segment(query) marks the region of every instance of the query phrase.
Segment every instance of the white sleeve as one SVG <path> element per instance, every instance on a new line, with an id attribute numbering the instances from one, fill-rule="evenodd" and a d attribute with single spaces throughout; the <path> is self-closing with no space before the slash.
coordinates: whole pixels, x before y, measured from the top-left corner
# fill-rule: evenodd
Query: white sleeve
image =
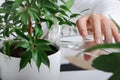
<path id="1" fill-rule="evenodd" d="M 0 0 L 0 7 L 1 5 L 4 1 L 5 0 Z"/>
<path id="2" fill-rule="evenodd" d="M 105 16 L 113 18 L 120 26 L 120 1 L 118 0 L 96 0 L 96 2 L 94 4 L 93 8 L 91 12 L 99 13 L 100 14 L 104 14 Z"/>
<path id="3" fill-rule="evenodd" d="M 82 16 L 87 15 L 88 15 L 94 12 L 100 14 L 104 14 L 105 16 L 113 18 L 120 26 L 120 0 L 75 0 L 75 2 L 73 6 L 73 12 L 82 12 L 80 11 L 87 9 L 91 9 L 82 13 Z"/>

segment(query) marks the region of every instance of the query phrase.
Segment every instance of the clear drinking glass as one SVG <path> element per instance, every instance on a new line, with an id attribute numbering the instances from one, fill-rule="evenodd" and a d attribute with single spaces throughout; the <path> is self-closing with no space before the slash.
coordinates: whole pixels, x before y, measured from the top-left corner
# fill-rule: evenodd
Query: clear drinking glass
<path id="1" fill-rule="evenodd" d="M 60 42 L 60 46 L 63 47 L 67 48 L 76 49 L 83 44 L 83 39 L 79 34 L 78 29 L 77 31 L 77 27 L 73 26 L 63 25 L 61 27 Z"/>
<path id="2" fill-rule="evenodd" d="M 69 48 L 73 50 L 80 51 L 78 52 L 82 54 L 85 49 L 93 46 L 98 45 L 94 42 L 94 38 L 92 34 L 89 34 L 87 37 L 83 38 L 79 33 L 77 29 L 78 28 L 74 26 L 62 25 L 61 28 L 60 39 L 59 43 L 60 41 L 60 47 L 67 48 Z M 111 51 L 113 51 L 113 49 L 99 49 L 101 50 L 97 50 L 89 53 L 88 54 L 89 55 L 95 56 L 95 57 L 99 55 L 109 53 Z M 102 38 L 104 42 L 104 35 Z M 86 54 L 88 53 L 84 53 L 85 54 Z"/>
<path id="3" fill-rule="evenodd" d="M 61 47 L 74 49 L 78 47 L 83 44 L 82 40 L 83 42 L 83 38 L 79 35 L 77 28 L 78 27 L 73 26 L 63 25 L 54 24 L 56 25 L 53 25 L 53 26 L 49 32 L 48 36 L 48 40 L 51 40 L 49 41 L 57 44 L 57 45 Z"/>
<path id="4" fill-rule="evenodd" d="M 59 46 L 63 48 L 68 48 L 74 50 L 79 51 L 79 53 L 83 53 L 81 52 L 85 50 L 85 49 L 93 46 L 97 44 L 94 42 L 94 38 L 93 35 L 88 35 L 87 37 L 83 38 L 79 33 L 77 29 L 78 28 L 74 26 L 62 25 L 55 24 L 52 28 L 49 33 L 48 38 L 51 42 L 55 43 Z M 113 49 L 102 49 L 102 51 L 108 52 L 113 51 Z M 104 38 L 103 36 L 103 40 L 104 42 Z"/>

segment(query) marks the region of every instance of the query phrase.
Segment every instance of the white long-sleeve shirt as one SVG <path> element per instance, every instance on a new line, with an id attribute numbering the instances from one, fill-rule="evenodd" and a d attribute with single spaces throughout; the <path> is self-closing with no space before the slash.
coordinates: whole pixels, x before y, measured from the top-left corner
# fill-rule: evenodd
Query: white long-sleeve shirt
<path id="1" fill-rule="evenodd" d="M 120 0 L 75 0 L 75 2 L 72 8 L 72 11 L 75 12 L 80 12 L 86 9 L 89 9 L 81 13 L 82 15 L 86 15 L 90 14 L 94 12 L 94 13 L 103 14 L 108 17 L 112 17 L 120 26 Z"/>

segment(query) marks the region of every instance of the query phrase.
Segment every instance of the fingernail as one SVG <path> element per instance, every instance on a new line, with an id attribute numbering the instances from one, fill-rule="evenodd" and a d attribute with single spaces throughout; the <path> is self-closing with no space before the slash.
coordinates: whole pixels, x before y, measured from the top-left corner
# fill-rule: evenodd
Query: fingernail
<path id="1" fill-rule="evenodd" d="M 100 39 L 97 39 L 96 38 L 95 43 L 100 44 L 101 42 L 101 40 Z"/>
<path id="2" fill-rule="evenodd" d="M 106 43 L 112 43 L 112 40 L 107 40 Z"/>
<path id="3" fill-rule="evenodd" d="M 85 32 L 82 32 L 82 36 L 85 37 L 87 36 L 87 32 L 83 31 Z"/>
<path id="4" fill-rule="evenodd" d="M 112 43 L 111 39 L 110 41 L 109 39 L 108 43 Z"/>
<path id="5" fill-rule="evenodd" d="M 118 41 L 119 43 L 120 41 L 120 37 Z"/>
<path id="6" fill-rule="evenodd" d="M 91 59 L 91 55 L 85 54 L 84 53 L 84 57 L 85 61 L 89 61 Z"/>
<path id="7" fill-rule="evenodd" d="M 118 42 L 120 42 L 120 37 L 119 35 Z"/>

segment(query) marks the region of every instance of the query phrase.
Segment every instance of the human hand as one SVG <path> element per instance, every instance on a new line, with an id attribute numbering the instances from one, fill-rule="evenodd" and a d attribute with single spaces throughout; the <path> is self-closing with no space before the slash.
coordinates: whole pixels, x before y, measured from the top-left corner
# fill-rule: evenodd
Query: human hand
<path id="1" fill-rule="evenodd" d="M 95 43 L 99 44 L 102 43 L 102 34 L 104 37 L 104 42 L 107 43 L 111 43 L 114 38 L 115 42 L 120 42 L 120 37 L 118 29 L 114 23 L 113 24 L 112 20 L 101 14 L 92 13 L 91 15 L 86 16 L 82 17 L 77 20 L 77 25 L 79 32 L 81 35 L 81 36 L 86 37 L 88 36 L 89 32 L 92 32 L 93 34 Z"/>

